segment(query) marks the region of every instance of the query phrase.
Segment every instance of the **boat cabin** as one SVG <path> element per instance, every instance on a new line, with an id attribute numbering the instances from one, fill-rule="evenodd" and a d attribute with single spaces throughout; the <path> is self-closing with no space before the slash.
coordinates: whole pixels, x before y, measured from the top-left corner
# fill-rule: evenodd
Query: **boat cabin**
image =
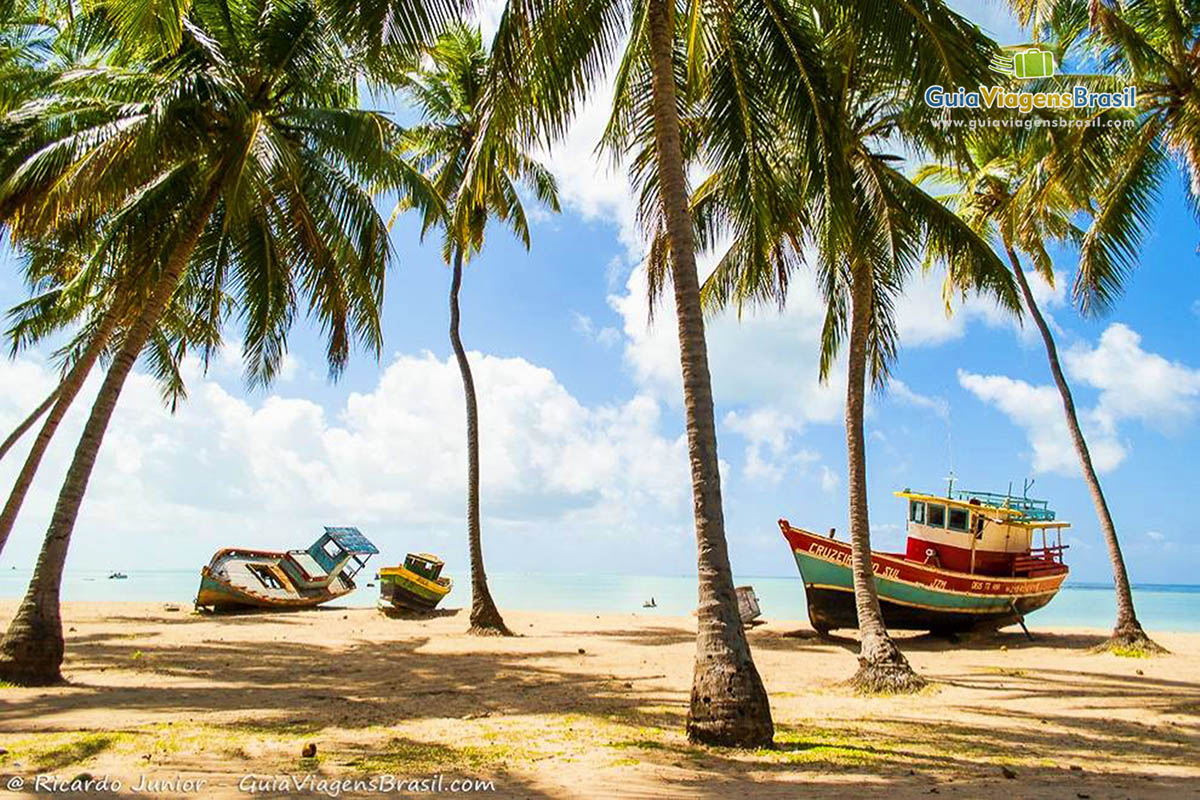
<path id="1" fill-rule="evenodd" d="M 1063 568 L 1062 554 L 1066 547 L 1061 541 L 1061 531 L 1070 524 L 1057 521 L 1047 502 L 1023 497 L 983 492 L 955 491 L 945 497 L 906 490 L 895 494 L 908 499 L 906 559 L 954 571 L 993 576 L 1033 576 L 1058 572 Z"/>
<path id="2" fill-rule="evenodd" d="M 355 527 L 333 527 L 325 526 L 324 534 L 307 549 L 289 551 L 279 564 L 298 588 L 309 589 L 328 586 L 340 573 L 349 581 L 362 569 L 371 555 L 378 554 L 379 550 Z"/>
<path id="3" fill-rule="evenodd" d="M 406 556 L 404 567 L 411 572 L 434 582 L 438 581 L 445 563 L 436 556 L 426 553 L 410 553 Z"/>

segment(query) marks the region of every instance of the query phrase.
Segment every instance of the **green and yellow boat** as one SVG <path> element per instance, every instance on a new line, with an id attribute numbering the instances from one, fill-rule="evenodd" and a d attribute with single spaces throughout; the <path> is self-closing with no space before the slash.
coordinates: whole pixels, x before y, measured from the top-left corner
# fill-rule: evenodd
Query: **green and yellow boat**
<path id="1" fill-rule="evenodd" d="M 409 553 L 406 558 L 403 566 L 382 568 L 379 572 L 380 590 L 380 609 L 386 613 L 390 611 L 429 612 L 435 609 L 440 601 L 451 591 L 453 583 L 451 578 L 440 576 L 445 563 L 436 556 L 425 553 Z"/>

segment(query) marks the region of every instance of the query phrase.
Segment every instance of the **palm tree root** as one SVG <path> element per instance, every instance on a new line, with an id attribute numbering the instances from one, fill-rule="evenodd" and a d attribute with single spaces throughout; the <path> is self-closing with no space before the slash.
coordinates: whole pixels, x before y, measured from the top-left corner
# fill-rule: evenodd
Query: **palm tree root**
<path id="1" fill-rule="evenodd" d="M 57 619 L 51 620 L 38 613 L 28 614 L 23 607 L 10 626 L 0 645 L 0 680 L 20 686 L 47 686 L 64 682 L 60 670 L 63 658 L 64 645 L 60 626 Z"/>
<path id="2" fill-rule="evenodd" d="M 1093 648 L 1091 652 L 1096 653 L 1111 653 L 1118 656 L 1138 658 L 1169 654 L 1168 650 L 1151 639 L 1142 628 L 1139 622 L 1135 621 L 1118 624 L 1109 639 Z"/>
<path id="3" fill-rule="evenodd" d="M 866 636 L 863 640 L 859 659 L 859 668 L 855 675 L 848 681 L 848 685 L 857 692 L 865 694 L 902 694 L 919 692 L 927 686 L 927 682 L 915 672 L 903 654 L 887 636 L 880 637 Z"/>
<path id="4" fill-rule="evenodd" d="M 710 654 L 702 663 L 698 661 L 695 672 L 686 729 L 688 740 L 693 743 L 713 746 L 755 749 L 773 747 L 774 729 L 767 695 L 757 671 L 752 662 L 713 665 Z"/>
<path id="5" fill-rule="evenodd" d="M 494 603 L 489 602 L 472 608 L 470 618 L 470 626 L 468 630 L 468 635 L 481 636 L 514 636 L 511 630 L 507 627 Z"/>

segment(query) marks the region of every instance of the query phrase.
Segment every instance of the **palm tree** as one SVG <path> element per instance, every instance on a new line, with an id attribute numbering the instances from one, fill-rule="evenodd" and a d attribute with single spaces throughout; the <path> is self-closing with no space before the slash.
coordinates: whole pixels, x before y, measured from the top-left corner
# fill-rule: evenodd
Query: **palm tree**
<path id="1" fill-rule="evenodd" d="M 4 548 L 42 460 L 60 424 L 97 361 L 117 348 L 126 328 L 136 319 L 139 309 L 119 284 L 109 287 L 98 296 L 83 296 L 105 266 L 85 255 L 82 259 L 69 248 L 40 246 L 26 249 L 26 280 L 36 286 L 48 281 L 63 281 L 19 304 L 9 315 L 17 320 L 8 333 L 14 353 L 41 341 L 83 316 L 88 321 L 58 353 L 64 363 L 62 379 L 42 405 L 48 414 L 31 447 L 0 515 L 0 552 Z M 207 357 L 220 346 L 220 328 L 225 319 L 224 306 L 217 287 L 198 285 L 198 274 L 190 272 L 146 343 L 144 354 L 149 368 L 159 380 L 164 400 L 173 412 L 186 393 L 179 366 L 189 349 L 200 349 Z M 22 424 L 26 427 L 36 420 L 33 414 Z M 94 237 L 88 237 L 85 246 L 95 246 Z M 119 265 L 108 265 L 108 270 L 119 273 Z M 9 438 L 15 440 L 21 428 Z"/>
<path id="2" fill-rule="evenodd" d="M 1074 83 L 1084 78 L 1116 87 L 1134 84 L 1139 99 L 1138 137 L 1125 136 L 1131 141 L 1151 140 L 1175 156 L 1187 177 L 1191 204 L 1195 212 L 1200 213 L 1200 57 L 1200 6 L 1187 0 L 1008 0 L 1021 23 L 1032 27 L 1037 35 L 1048 35 L 1063 53 L 1078 49 L 1087 60 L 1097 62 L 1102 74 L 1090 76 L 1069 76 Z"/>
<path id="3" fill-rule="evenodd" d="M 770 94 L 766 74 L 787 81 L 804 72 L 807 48 L 795 26 L 796 14 L 791 3 L 759 0 L 739 4 L 702 0 L 679 5 L 673 0 L 583 0 L 509 0 L 492 49 L 493 72 L 486 113 L 524 131 L 528 137 L 550 142 L 562 135 L 579 105 L 597 85 L 624 46 L 606 147 L 619 159 L 628 152 L 630 138 L 645 138 L 650 145 L 633 169 L 642 188 L 641 214 L 648 230 L 664 234 L 651 256 L 660 269 L 652 272 L 651 298 L 655 301 L 668 280 L 673 285 L 691 479 L 698 568 L 697 651 L 687 723 L 688 739 L 707 744 L 750 747 L 769 746 L 775 734 L 768 699 L 749 647 L 737 607 L 725 533 L 711 381 L 695 257 L 697 240 L 689 217 L 687 167 L 697 145 L 688 139 L 680 110 L 709 96 L 705 87 L 720 87 L 722 100 L 743 112 L 728 90 L 742 82 L 742 100 Z M 759 177 L 770 165 L 754 151 L 708 145 L 708 153 L 736 161 Z M 754 127 L 764 122 L 761 103 L 754 102 L 749 116 L 729 119 Z"/>
<path id="4" fill-rule="evenodd" d="M 462 377 L 466 404 L 468 467 L 467 520 L 471 570 L 472 599 L 470 633 L 511 635 L 488 589 L 481 545 L 479 439 L 477 405 L 473 377 L 460 334 L 459 298 L 465 261 L 482 250 L 488 221 L 495 219 L 507 225 L 528 249 L 531 235 L 517 185 L 524 185 L 541 203 L 558 212 L 557 186 L 552 175 L 527 152 L 520 140 L 485 116 L 483 99 L 487 86 L 489 60 L 479 30 L 460 25 L 451 28 L 425 53 L 419 66 L 408 70 L 401 85 L 424 117 L 422 124 L 407 129 L 404 146 L 448 206 L 443 217 L 426 216 L 425 229 L 436 225 L 444 231 L 444 254 L 452 270 L 450 294 L 450 338 Z"/>
<path id="5" fill-rule="evenodd" d="M 378 354 L 380 339 L 378 312 L 389 251 L 386 228 L 363 185 L 400 185 L 417 197 L 426 183 L 393 155 L 400 131 L 384 116 L 356 108 L 361 62 L 330 33 L 330 24 L 308 0 L 287 0 L 271 4 L 202 0 L 192 3 L 179 47 L 151 61 L 83 70 L 56 84 L 54 96 L 30 110 L 27 132 L 0 163 L 0 216 L 16 242 L 33 241 L 90 220 L 103 225 L 106 262 L 123 265 L 130 278 L 128 294 L 140 309 L 112 359 L 64 481 L 28 591 L 0 646 L 0 678 L 25 685 L 59 681 L 63 648 L 58 596 L 68 545 L 99 448 L 127 375 L 189 271 L 210 287 L 232 286 L 244 327 L 247 373 L 252 382 L 270 380 L 285 353 L 287 332 L 302 298 L 326 335 L 331 376 L 340 373 L 356 340 Z"/>
<path id="6" fill-rule="evenodd" d="M 991 293 L 1007 305 L 1017 305 L 1016 289 L 986 242 L 907 178 L 891 148 L 947 152 L 953 143 L 933 122 L 918 95 L 930 83 L 953 85 L 977 81 L 993 45 L 942 5 L 930 9 L 912 32 L 916 49 L 901 67 L 886 57 L 880 37 L 853 10 L 828 3 L 812 3 L 809 23 L 819 43 L 811 81 L 827 99 L 816 135 L 797 139 L 788 174 L 795 197 L 792 214 L 776 215 L 757 227 L 748 223 L 729 246 L 705 286 L 705 303 L 715 309 L 731 304 L 785 302 L 789 274 L 811 249 L 827 306 L 821 341 L 820 374 L 826 379 L 845 340 L 847 353 L 846 427 L 852 577 L 861 643 L 858 670 L 850 683 L 867 692 L 915 691 L 924 685 L 886 631 L 871 568 L 865 441 L 863 423 L 867 376 L 876 387 L 884 385 L 899 351 L 892 309 L 894 300 L 926 250 L 926 259 L 944 261 L 964 288 Z M 745 217 L 737 182 L 717 171 L 692 200 L 701 226 L 722 215 Z M 928 77 L 915 81 L 908 77 L 914 71 Z"/>
<path id="7" fill-rule="evenodd" d="M 1163 156 L 1148 128 L 1130 140 L 1125 129 L 1094 127 L 1055 140 L 1047 128 L 1030 133 L 976 135 L 970 142 L 970 157 L 955 165 L 929 165 L 918 177 L 955 187 L 945 199 L 977 232 L 1000 243 L 1025 305 L 1043 341 L 1054 382 L 1060 395 L 1069 433 L 1100 524 L 1112 564 L 1117 603 L 1117 621 L 1112 635 L 1104 647 L 1119 653 L 1164 651 L 1145 634 L 1136 615 L 1131 588 L 1114 522 L 1077 415 L 1073 395 L 1062 368 L 1054 338 L 1030 288 L 1019 254 L 1023 252 L 1047 282 L 1054 283 L 1054 268 L 1046 245 L 1055 242 L 1078 245 L 1081 254 L 1073 294 L 1081 306 L 1107 305 L 1136 261 L 1138 243 L 1150 226 L 1152 202 L 1162 173 Z"/>

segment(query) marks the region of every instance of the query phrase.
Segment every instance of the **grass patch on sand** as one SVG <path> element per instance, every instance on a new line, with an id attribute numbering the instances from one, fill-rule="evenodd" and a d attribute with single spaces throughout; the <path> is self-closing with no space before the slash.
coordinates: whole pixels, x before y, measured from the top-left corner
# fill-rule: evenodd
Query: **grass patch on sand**
<path id="1" fill-rule="evenodd" d="M 1119 657 L 1126 658 L 1147 659 L 1155 656 L 1159 654 L 1144 647 L 1115 645 L 1100 652 L 1107 652 Z"/>
<path id="2" fill-rule="evenodd" d="M 393 738 L 384 748 L 348 761 L 346 765 L 363 772 L 377 774 L 412 774 L 435 771 L 441 768 L 487 770 L 506 765 L 522 755 L 521 751 L 509 745 L 497 744 L 482 746 L 471 745 L 455 747 L 434 743 L 397 738 Z"/>
<path id="3" fill-rule="evenodd" d="M 102 753 L 112 750 L 135 738 L 126 732 L 86 732 L 82 733 L 56 733 L 36 734 L 12 742 L 8 758 L 29 765 L 39 771 L 53 771 L 83 763 Z"/>

